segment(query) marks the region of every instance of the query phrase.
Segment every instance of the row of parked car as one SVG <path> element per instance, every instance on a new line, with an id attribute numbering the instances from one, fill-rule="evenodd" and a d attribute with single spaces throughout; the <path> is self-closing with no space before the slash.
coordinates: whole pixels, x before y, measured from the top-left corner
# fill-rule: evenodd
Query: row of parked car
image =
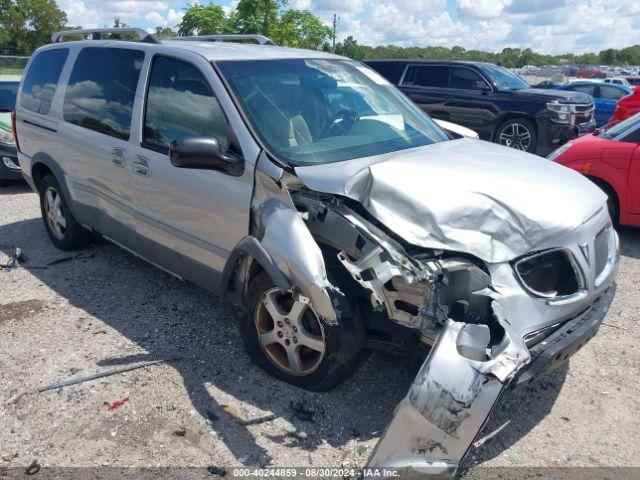
<path id="1" fill-rule="evenodd" d="M 503 67 L 484 63 L 449 61 L 426 61 L 382 60 L 366 62 L 399 88 L 432 117 L 458 123 L 479 133 L 480 138 L 529 152 L 544 155 L 588 176 L 608 194 L 611 217 L 621 224 L 640 226 L 640 117 L 634 114 L 640 111 L 640 88 L 608 82 L 583 80 L 572 82 L 554 89 L 533 88 L 515 74 Z"/>

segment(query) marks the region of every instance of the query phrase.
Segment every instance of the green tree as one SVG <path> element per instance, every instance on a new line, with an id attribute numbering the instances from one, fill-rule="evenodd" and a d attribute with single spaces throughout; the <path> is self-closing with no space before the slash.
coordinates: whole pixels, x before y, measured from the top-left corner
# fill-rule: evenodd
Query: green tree
<path id="1" fill-rule="evenodd" d="M 0 46 L 6 48 L 17 50 L 22 50 L 30 52 L 45 44 L 50 43 L 52 33 L 63 30 L 67 21 L 66 14 L 60 10 L 54 0 L 0 0 Z"/>
<path id="2" fill-rule="evenodd" d="M 178 26 L 178 35 L 183 36 L 219 34 L 227 33 L 228 28 L 228 20 L 222 7 L 211 3 L 207 6 L 197 5 L 193 5 L 185 10 L 185 14 L 181 22 Z"/>
<path id="3" fill-rule="evenodd" d="M 172 38 L 177 36 L 177 33 L 175 31 L 168 27 L 162 27 L 158 26 L 155 31 L 154 34 L 155 37 L 160 40 L 165 39 Z"/>
<path id="4" fill-rule="evenodd" d="M 318 49 L 330 38 L 332 31 L 329 27 L 323 24 L 320 19 L 307 10 L 290 9 L 285 12 L 277 23 L 271 28 L 271 37 L 277 44 L 282 45 L 299 48 Z"/>
<path id="5" fill-rule="evenodd" d="M 336 54 L 348 57 L 353 59 L 360 60 L 365 59 L 365 53 L 362 48 L 358 45 L 357 40 L 352 37 L 354 36 L 349 36 L 341 42 L 336 44 Z M 373 58 L 371 55 L 367 58 Z"/>
<path id="6" fill-rule="evenodd" d="M 237 33 L 270 35 L 280 19 L 281 10 L 287 5 L 288 0 L 240 0 L 236 6 L 236 10 L 232 18 L 232 26 Z"/>

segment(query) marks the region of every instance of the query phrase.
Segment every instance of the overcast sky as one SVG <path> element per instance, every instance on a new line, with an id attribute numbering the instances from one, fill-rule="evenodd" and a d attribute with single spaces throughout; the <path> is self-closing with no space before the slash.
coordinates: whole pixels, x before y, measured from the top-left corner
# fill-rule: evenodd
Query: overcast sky
<path id="1" fill-rule="evenodd" d="M 498 51 L 507 46 L 532 49 L 544 53 L 584 52 L 626 47 L 640 42 L 638 35 L 640 24 L 640 1 L 635 0 L 370 0 L 289 0 L 289 6 L 311 10 L 329 24 L 334 11 L 340 18 L 338 34 L 340 39 L 352 34 L 361 44 L 375 45 L 392 44 L 407 46 L 443 45 L 448 46 L 459 45 L 467 49 Z M 67 14 L 70 24 L 86 27 L 110 26 L 116 16 L 131 25 L 152 28 L 158 26 L 176 26 L 190 0 L 58 0 L 59 5 Z M 226 0 L 213 3 L 227 6 L 232 5 L 234 0 Z M 200 4 L 207 4 L 209 0 L 201 0 Z"/>

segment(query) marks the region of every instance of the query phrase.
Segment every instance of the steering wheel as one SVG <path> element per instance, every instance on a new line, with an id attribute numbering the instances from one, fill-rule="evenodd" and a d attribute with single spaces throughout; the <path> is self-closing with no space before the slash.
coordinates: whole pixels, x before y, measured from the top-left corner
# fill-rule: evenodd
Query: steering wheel
<path id="1" fill-rule="evenodd" d="M 322 138 L 327 137 L 331 134 L 343 135 L 346 134 L 351 127 L 360 120 L 358 113 L 349 109 L 341 109 L 332 116 L 324 125 L 319 136 Z M 333 130 L 339 128 L 339 132 L 333 132 Z"/>

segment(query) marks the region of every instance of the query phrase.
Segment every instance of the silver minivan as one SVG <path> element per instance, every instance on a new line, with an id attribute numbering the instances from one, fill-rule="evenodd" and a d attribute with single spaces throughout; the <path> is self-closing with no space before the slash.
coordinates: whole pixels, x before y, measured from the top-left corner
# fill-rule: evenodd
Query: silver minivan
<path id="1" fill-rule="evenodd" d="M 335 386 L 352 372 L 365 344 L 403 353 L 429 352 L 415 380 L 370 459 L 369 466 L 384 466 L 436 476 L 452 476 L 505 387 L 527 385 L 566 360 L 595 334 L 613 298 L 619 254 L 618 238 L 609 218 L 604 194 L 581 175 L 545 159 L 471 138 L 453 138 L 377 73 L 357 62 L 323 52 L 275 47 L 264 37 L 252 36 L 259 44 L 240 43 L 248 38 L 210 36 L 159 41 L 139 30 L 64 31 L 32 56 L 18 94 L 15 131 L 21 173 L 40 197 L 44 225 L 51 241 L 64 251 L 84 247 L 98 234 L 178 277 L 224 297 L 240 308 L 239 325 L 252 361 L 278 378 L 304 388 L 320 391 Z M 120 40 L 122 32 L 140 36 L 140 41 Z M 64 41 L 65 36 L 90 36 L 90 40 Z"/>

